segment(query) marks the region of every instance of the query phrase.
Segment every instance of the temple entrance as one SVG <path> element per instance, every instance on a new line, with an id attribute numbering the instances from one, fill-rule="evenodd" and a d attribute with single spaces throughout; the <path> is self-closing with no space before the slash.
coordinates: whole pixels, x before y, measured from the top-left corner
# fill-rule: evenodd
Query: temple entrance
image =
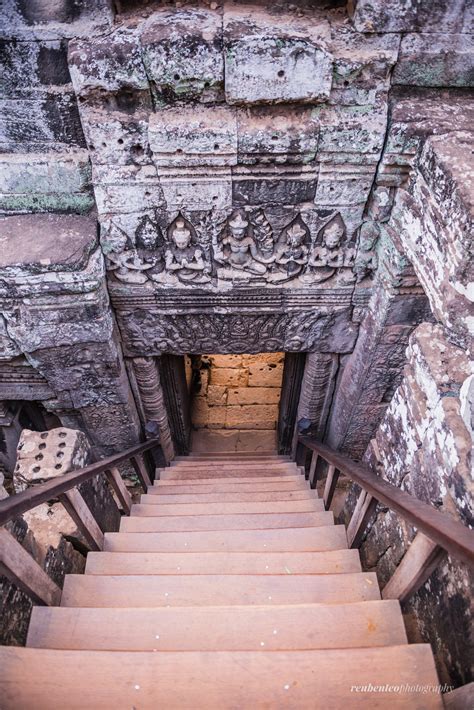
<path id="1" fill-rule="evenodd" d="M 195 452 L 242 451 L 276 450 L 278 446 L 278 422 L 285 358 L 284 352 L 273 353 L 220 355 L 206 354 L 189 357 L 188 364 L 191 380 L 191 410 L 192 430 L 191 449 Z"/>

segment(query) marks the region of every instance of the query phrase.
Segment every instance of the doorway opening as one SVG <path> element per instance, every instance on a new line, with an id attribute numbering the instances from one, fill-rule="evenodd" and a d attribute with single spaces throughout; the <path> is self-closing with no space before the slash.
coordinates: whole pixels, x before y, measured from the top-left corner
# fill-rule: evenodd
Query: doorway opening
<path id="1" fill-rule="evenodd" d="M 191 420 L 192 424 L 191 447 L 192 452 L 276 451 L 280 404 L 285 358 L 284 352 L 275 353 L 216 355 L 212 354 L 194 355 L 187 360 L 191 378 Z"/>

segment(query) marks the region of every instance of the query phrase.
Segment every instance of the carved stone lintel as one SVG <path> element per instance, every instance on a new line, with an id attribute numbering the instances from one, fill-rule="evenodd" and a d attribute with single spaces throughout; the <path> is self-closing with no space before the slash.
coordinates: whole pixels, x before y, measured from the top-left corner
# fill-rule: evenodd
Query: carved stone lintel
<path id="1" fill-rule="evenodd" d="M 169 422 L 164 401 L 163 392 L 160 380 L 158 369 L 154 358 L 133 358 L 134 370 L 139 392 L 142 402 L 144 413 L 148 422 L 156 422 L 159 430 L 161 447 L 166 461 L 172 460 L 175 455 Z"/>

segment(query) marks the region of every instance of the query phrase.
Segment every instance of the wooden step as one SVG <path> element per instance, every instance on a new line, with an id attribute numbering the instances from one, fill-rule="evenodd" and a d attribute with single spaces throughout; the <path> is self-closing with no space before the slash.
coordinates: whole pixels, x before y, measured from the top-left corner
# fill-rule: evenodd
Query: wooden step
<path id="1" fill-rule="evenodd" d="M 227 551 L 243 552 L 288 551 L 322 551 L 348 548 L 344 525 L 330 526 L 317 528 L 275 529 L 257 531 L 253 530 L 168 533 L 104 533 L 104 551 L 145 552 L 180 552 Z"/>
<path id="2" fill-rule="evenodd" d="M 269 450 L 263 451 L 250 451 L 216 452 L 192 452 L 187 456 L 176 456 L 174 460 L 212 459 L 220 459 L 229 460 L 245 458 L 254 458 L 258 459 L 263 458 L 274 458 L 291 460 L 290 455 L 280 455 L 274 450 Z"/>
<path id="3" fill-rule="evenodd" d="M 257 478 L 278 477 L 295 476 L 296 472 L 294 468 L 283 468 L 277 471 L 274 467 L 270 468 L 262 467 L 261 469 L 244 467 L 240 470 L 234 467 L 230 468 L 216 467 L 215 470 L 208 468 L 202 470 L 198 470 L 191 468 L 183 470 L 176 468 L 172 468 L 162 469 L 159 473 L 160 480 L 191 480 L 211 478 Z"/>
<path id="4" fill-rule="evenodd" d="M 154 485 L 148 488 L 148 494 L 162 494 L 197 493 L 227 493 L 238 492 L 243 493 L 273 491 L 277 492 L 290 491 L 310 491 L 309 486 L 302 477 L 297 479 L 274 481 L 241 481 L 223 482 L 222 479 L 215 481 L 209 480 L 205 483 L 188 482 L 184 481 L 161 482 L 157 481 Z"/>
<path id="5" fill-rule="evenodd" d="M 295 461 L 285 460 L 259 459 L 221 460 L 201 459 L 199 460 L 187 460 L 175 461 L 170 462 L 170 468 L 189 469 L 194 468 L 198 470 L 210 468 L 263 468 L 268 467 L 277 470 L 287 467 L 293 470 L 296 466 Z"/>
<path id="6" fill-rule="evenodd" d="M 358 550 L 344 549 L 321 552 L 206 552 L 194 553 L 190 552 L 166 553 L 88 552 L 85 574 L 117 575 L 190 574 L 249 574 L 253 575 L 284 574 L 336 574 L 361 571 Z"/>
<path id="7" fill-rule="evenodd" d="M 418 644 L 375 648 L 261 652 L 257 651 L 205 652 L 157 652 L 77 651 L 6 647 L 0 648 L 0 680 L 2 684 L 2 710 L 50 710 L 54 708 L 106 710 L 113 708 L 152 710 L 159 708 L 188 710 L 192 708 L 207 710 L 282 708 L 294 710 L 356 708 L 443 710 L 441 695 L 423 692 L 426 686 L 436 686 L 438 682 L 430 646 Z M 367 685 L 414 686 L 414 691 L 381 693 L 367 692 L 354 692 L 354 687 Z"/>
<path id="8" fill-rule="evenodd" d="M 107 607 L 195 606 L 299 604 L 310 603 L 337 603 L 381 599 L 375 573 L 348 573 L 333 575 L 199 575 L 109 576 L 68 574 L 65 579 L 60 606 Z"/>
<path id="9" fill-rule="evenodd" d="M 316 492 L 309 489 L 302 490 L 249 492 L 234 492 L 179 494 L 172 494 L 160 495 L 158 489 L 151 493 L 141 495 L 140 500 L 141 504 L 149 504 L 168 505 L 194 503 L 233 503 L 287 501 L 317 500 Z"/>
<path id="10" fill-rule="evenodd" d="M 407 639 L 398 601 L 369 601 L 334 605 L 313 604 L 307 605 L 247 607 L 170 607 L 138 609 L 134 608 L 113 609 L 109 608 L 34 607 L 29 627 L 27 646 L 39 648 L 153 651 L 182 651 L 241 650 L 272 651 L 302 649 L 373 647 L 406 644 Z"/>
<path id="11" fill-rule="evenodd" d="M 201 515 L 248 514 L 279 513 L 287 513 L 324 511 L 323 501 L 314 497 L 298 501 L 244 502 L 190 503 L 161 505 L 158 496 L 149 496 L 151 502 L 136 504 L 132 506 L 131 515 L 146 516 L 168 516 Z"/>
<path id="12" fill-rule="evenodd" d="M 215 515 L 201 515 L 149 517 L 121 517 L 120 532 L 165 532 L 235 530 L 259 530 L 275 528 L 290 528 L 330 526 L 334 519 L 331 511 L 324 512 L 298 513 Z M 154 506 L 136 506 L 137 509 L 151 508 L 151 514 L 153 515 Z"/>
<path id="13" fill-rule="evenodd" d="M 175 494 L 179 492 L 213 492 L 210 488 L 214 488 L 214 492 L 231 492 L 237 491 L 242 492 L 259 492 L 267 490 L 310 490 L 309 486 L 303 477 L 290 477 L 277 479 L 272 478 L 266 479 L 261 478 L 257 479 L 224 479 L 216 478 L 187 481 L 179 481 L 173 480 L 161 481 L 157 480 L 152 487 L 148 488 L 149 493 L 165 490 Z"/>

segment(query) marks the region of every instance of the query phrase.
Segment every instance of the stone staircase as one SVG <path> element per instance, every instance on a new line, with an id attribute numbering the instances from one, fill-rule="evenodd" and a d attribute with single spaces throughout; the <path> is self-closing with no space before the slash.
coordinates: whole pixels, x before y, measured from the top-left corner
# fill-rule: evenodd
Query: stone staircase
<path id="1" fill-rule="evenodd" d="M 333 516 L 310 489 L 298 467 L 288 459 L 271 453 L 196 455 L 180 459 L 160 473 L 160 478 L 132 509 L 131 517 L 122 517 L 120 532 L 106 534 L 104 551 L 89 553 L 85 575 L 67 575 L 60 607 L 34 607 L 26 648 L 3 647 L 0 651 L 1 676 L 8 678 L 0 707 L 20 709 L 171 708 L 252 708 L 443 708 L 441 697 L 422 688 L 438 684 L 431 648 L 426 645 L 408 645 L 399 604 L 395 601 L 382 601 L 375 574 L 362 572 L 357 550 L 347 549 L 345 527 L 334 525 Z"/>

